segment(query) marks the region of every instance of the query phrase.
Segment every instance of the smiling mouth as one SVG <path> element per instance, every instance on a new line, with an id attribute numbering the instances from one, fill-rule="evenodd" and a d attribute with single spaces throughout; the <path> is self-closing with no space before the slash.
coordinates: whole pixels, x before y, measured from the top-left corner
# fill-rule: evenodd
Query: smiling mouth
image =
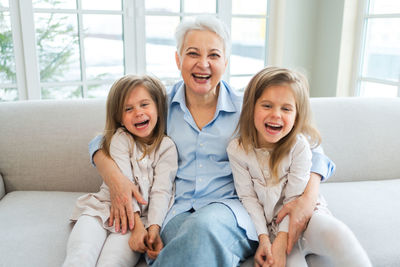
<path id="1" fill-rule="evenodd" d="M 195 79 L 199 79 L 206 80 L 210 78 L 212 76 L 210 75 L 195 74 L 192 74 L 192 75 Z"/>
<path id="2" fill-rule="evenodd" d="M 275 131 L 281 131 L 283 127 L 282 125 L 274 125 L 266 123 L 265 122 L 265 127 L 270 130 Z"/>
<path id="3" fill-rule="evenodd" d="M 145 121 L 139 123 L 135 123 L 134 126 L 137 128 L 142 128 L 149 124 L 149 120 L 145 120 Z"/>

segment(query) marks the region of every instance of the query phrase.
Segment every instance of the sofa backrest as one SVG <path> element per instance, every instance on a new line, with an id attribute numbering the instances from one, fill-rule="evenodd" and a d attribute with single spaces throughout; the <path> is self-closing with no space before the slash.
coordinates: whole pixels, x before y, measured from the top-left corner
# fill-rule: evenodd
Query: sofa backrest
<path id="1" fill-rule="evenodd" d="M 97 192 L 102 180 L 96 170 L 91 166 L 88 151 L 88 143 L 96 135 L 102 132 L 104 126 L 105 110 L 105 99 L 83 99 L 79 100 L 58 100 L 22 101 L 7 103 L 0 103 L 0 172 L 4 180 L 6 192 L 17 190 L 44 190 Z M 400 178 L 400 98 L 392 99 L 346 98 L 312 98 L 311 103 L 316 123 L 322 135 L 324 152 L 336 163 L 337 171 L 328 182 L 343 181 L 389 179 Z"/>
<path id="2" fill-rule="evenodd" d="M 4 180 L 6 192 L 17 190 L 42 190 L 96 192 L 101 184 L 101 178 L 95 169 L 90 164 L 88 152 L 88 143 L 95 136 L 103 131 L 105 112 L 105 100 L 86 100 L 57 100 L 21 101 L 6 103 L 0 103 L 0 171 Z"/>
<path id="3" fill-rule="evenodd" d="M 355 98 L 315 98 L 311 99 L 312 109 L 318 128 L 322 135 L 322 142 L 325 152 L 336 164 L 336 173 L 329 182 L 346 181 L 379 180 L 382 179 L 400 179 L 400 98 Z"/>

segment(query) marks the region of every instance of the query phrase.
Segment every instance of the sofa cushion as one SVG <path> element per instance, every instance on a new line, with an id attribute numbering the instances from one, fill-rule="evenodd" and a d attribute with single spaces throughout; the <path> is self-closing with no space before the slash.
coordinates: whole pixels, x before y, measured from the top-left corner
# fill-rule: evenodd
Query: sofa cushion
<path id="1" fill-rule="evenodd" d="M 23 101 L 0 103 L 0 120 L 1 124 L 0 139 L 0 171 L 3 176 L 6 192 L 17 190 L 92 192 L 97 191 L 101 183 L 101 178 L 95 169 L 90 164 L 90 159 L 88 153 L 88 143 L 95 136 L 103 131 L 105 118 L 105 99 L 81 100 L 39 101 Z"/>
<path id="2" fill-rule="evenodd" d="M 373 266 L 379 266 L 392 267 L 399 266 L 400 258 L 399 247 L 400 233 L 399 229 L 400 223 L 400 216 L 398 212 L 400 209 L 400 196 L 399 192 L 400 184 L 400 179 L 387 180 L 356 182 L 328 183 L 321 184 L 321 191 L 328 203 L 328 207 L 336 217 L 344 222 L 352 230 L 371 259 Z"/>
<path id="3" fill-rule="evenodd" d="M 69 217 L 76 199 L 81 193 L 53 192 L 27 191 L 15 191 L 5 195 L 5 196 L 0 202 L 0 228 L 3 229 L 1 233 L 0 252 L 0 266 L 11 266 L 15 267 L 36 266 L 61 266 L 65 256 L 67 240 L 72 226 L 69 222 Z"/>
<path id="4" fill-rule="evenodd" d="M 399 158 L 400 144 L 399 140 L 400 126 L 400 98 L 370 98 L 349 97 L 345 98 L 311 98 L 312 109 L 318 128 L 321 132 L 323 146 L 326 153 L 336 164 L 337 170 L 330 182 L 359 181 L 383 179 L 395 179 L 399 178 L 400 170 Z"/>

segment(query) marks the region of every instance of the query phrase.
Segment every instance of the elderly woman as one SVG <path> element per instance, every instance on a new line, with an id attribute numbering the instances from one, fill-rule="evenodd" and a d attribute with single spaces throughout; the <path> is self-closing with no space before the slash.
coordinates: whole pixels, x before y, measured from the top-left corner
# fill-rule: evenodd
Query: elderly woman
<path id="1" fill-rule="evenodd" d="M 183 80 L 174 85 L 169 92 L 169 110 L 167 124 L 167 133 L 176 144 L 179 156 L 175 200 L 165 219 L 161 234 L 164 245 L 153 266 L 236 266 L 256 251 L 258 238 L 253 223 L 236 195 L 231 171 L 226 151 L 227 144 L 232 136 L 238 121 L 242 102 L 242 98 L 236 95 L 227 83 L 221 80 L 228 63 L 230 43 L 228 31 L 218 19 L 210 17 L 198 17 L 193 20 L 185 21 L 178 26 L 176 33 L 177 46 L 176 61 Z M 116 229 L 124 232 L 133 226 L 133 217 L 131 204 L 132 194 L 139 202 L 143 201 L 136 187 L 122 175 L 115 163 L 100 150 L 97 138 L 91 144 L 93 159 L 101 175 L 110 189 L 112 203 L 110 223 L 115 222 Z M 334 168 L 330 160 L 318 151 L 313 151 L 313 167 L 310 181 L 304 194 L 296 200 L 288 204 L 278 216 L 278 221 L 289 213 L 291 220 L 289 239 L 289 251 L 304 228 L 313 211 L 320 181 L 330 176 Z"/>

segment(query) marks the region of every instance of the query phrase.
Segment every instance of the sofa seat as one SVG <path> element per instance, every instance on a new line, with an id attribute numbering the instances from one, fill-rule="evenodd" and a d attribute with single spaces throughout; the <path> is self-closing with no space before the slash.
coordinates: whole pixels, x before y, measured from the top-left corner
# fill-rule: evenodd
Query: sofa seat
<path id="1" fill-rule="evenodd" d="M 400 228 L 400 217 L 398 213 L 400 210 L 400 176 L 399 179 L 372 181 L 342 182 L 321 183 L 321 192 L 327 200 L 329 208 L 335 216 L 349 226 L 367 252 L 372 262 L 372 265 L 376 267 L 398 267 L 400 260 Z"/>
<path id="2" fill-rule="evenodd" d="M 3 230 L 2 231 L 0 246 L 0 253 L 1 257 L 0 266 L 8 267 L 43 266 L 61 266 L 65 256 L 65 248 L 70 231 L 72 228 L 68 220 L 73 208 L 73 204 L 78 196 L 83 193 L 69 192 L 31 191 L 14 191 L 5 195 L 0 202 L 0 226 Z M 29 259 L 29 266 L 28 262 L 22 259 Z"/>

